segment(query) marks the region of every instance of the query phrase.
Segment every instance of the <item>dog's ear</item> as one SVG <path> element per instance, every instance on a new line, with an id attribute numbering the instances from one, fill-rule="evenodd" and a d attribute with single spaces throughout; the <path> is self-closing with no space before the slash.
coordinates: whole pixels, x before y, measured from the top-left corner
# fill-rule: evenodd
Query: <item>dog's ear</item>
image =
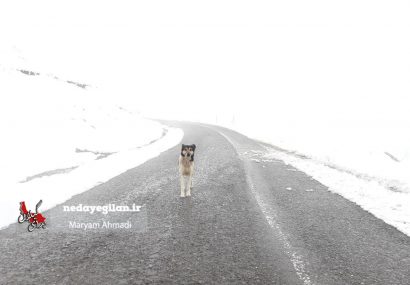
<path id="1" fill-rule="evenodd" d="M 193 151 L 195 151 L 196 147 L 196 145 L 194 144 L 192 144 Z"/>
<path id="2" fill-rule="evenodd" d="M 182 144 L 181 150 L 182 149 L 183 150 L 185 148 L 185 144 Z"/>

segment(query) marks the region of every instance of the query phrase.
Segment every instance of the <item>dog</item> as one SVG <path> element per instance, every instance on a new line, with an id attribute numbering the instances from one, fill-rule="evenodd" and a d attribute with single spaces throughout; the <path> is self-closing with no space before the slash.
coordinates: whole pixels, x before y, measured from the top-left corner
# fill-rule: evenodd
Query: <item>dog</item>
<path id="1" fill-rule="evenodd" d="M 194 157 L 196 146 L 195 144 L 189 145 L 182 144 L 181 153 L 179 159 L 179 164 L 180 179 L 181 187 L 181 197 L 187 197 L 191 196 L 192 182 L 192 178 L 194 171 Z M 185 180 L 187 180 L 187 184 L 186 182 Z"/>

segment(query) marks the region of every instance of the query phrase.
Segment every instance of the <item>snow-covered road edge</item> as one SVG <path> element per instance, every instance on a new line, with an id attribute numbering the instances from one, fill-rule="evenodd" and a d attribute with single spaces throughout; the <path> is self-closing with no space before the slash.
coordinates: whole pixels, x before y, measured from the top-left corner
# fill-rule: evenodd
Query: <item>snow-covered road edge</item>
<path id="1" fill-rule="evenodd" d="M 68 173 L 43 177 L 33 180 L 28 183 L 19 184 L 14 195 L 8 197 L 7 201 L 2 201 L 2 212 L 8 214 L 1 220 L 0 229 L 6 228 L 17 220 L 19 205 L 19 201 L 26 201 L 29 209 L 33 208 L 38 201 L 42 198 L 43 202 L 40 211 L 43 212 L 51 208 L 68 200 L 73 196 L 88 190 L 97 185 L 101 184 L 118 175 L 130 169 L 138 166 L 180 143 L 184 134 L 181 129 L 163 126 L 166 135 L 144 146 L 119 152 L 100 160 L 95 160 Z"/>
<path id="2" fill-rule="evenodd" d="M 340 171 L 310 159 L 301 158 L 277 150 L 271 147 L 265 146 L 267 150 L 267 154 L 260 154 L 261 159 L 277 159 L 289 164 L 311 176 L 314 179 L 327 186 L 330 192 L 338 194 L 355 203 L 365 210 L 407 235 L 410 236 L 410 193 L 395 192 L 382 186 L 376 181 L 370 181 L 362 179 L 352 174 Z"/>

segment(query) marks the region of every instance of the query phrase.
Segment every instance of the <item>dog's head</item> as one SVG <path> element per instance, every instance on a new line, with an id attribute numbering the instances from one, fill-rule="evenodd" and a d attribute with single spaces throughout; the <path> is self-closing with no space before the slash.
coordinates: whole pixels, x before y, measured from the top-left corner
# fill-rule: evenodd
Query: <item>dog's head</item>
<path id="1" fill-rule="evenodd" d="M 194 160 L 194 155 L 196 147 L 196 145 L 195 144 L 189 145 L 182 144 L 181 155 L 182 156 L 188 158 L 192 161 Z"/>

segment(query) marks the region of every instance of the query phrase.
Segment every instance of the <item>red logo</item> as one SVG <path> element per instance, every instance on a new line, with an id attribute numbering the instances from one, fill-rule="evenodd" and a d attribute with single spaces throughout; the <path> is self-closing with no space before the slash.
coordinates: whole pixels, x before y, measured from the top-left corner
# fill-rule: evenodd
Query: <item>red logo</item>
<path id="1" fill-rule="evenodd" d="M 28 231 L 31 232 L 36 228 L 41 228 L 45 229 L 46 227 L 46 221 L 45 223 L 46 218 L 40 213 L 39 214 L 38 209 L 41 205 L 42 203 L 42 199 L 37 203 L 36 208 L 36 212 L 34 213 L 27 209 L 24 201 L 20 203 L 20 214 L 18 218 L 18 223 L 24 223 L 26 220 L 29 224 L 28 227 Z"/>

